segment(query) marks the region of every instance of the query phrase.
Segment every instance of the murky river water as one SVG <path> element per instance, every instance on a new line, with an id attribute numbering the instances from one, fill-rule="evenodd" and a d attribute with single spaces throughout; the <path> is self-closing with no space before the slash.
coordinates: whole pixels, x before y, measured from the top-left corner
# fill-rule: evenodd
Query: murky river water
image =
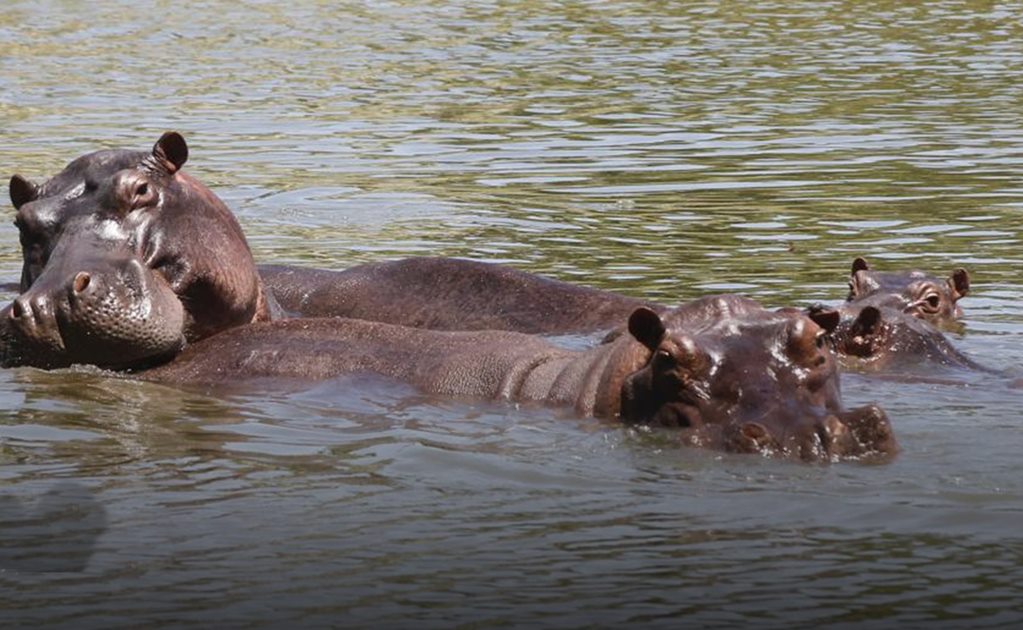
<path id="1" fill-rule="evenodd" d="M 8 2 L 0 16 L 0 163 L 3 173 L 45 178 L 82 153 L 101 147 L 147 148 L 167 128 L 183 131 L 192 147 L 189 168 L 236 209 L 259 260 L 336 267 L 406 255 L 443 254 L 490 260 L 669 303 L 723 290 L 748 293 L 773 306 L 842 300 L 851 259 L 862 254 L 882 268 L 970 269 L 974 281 L 958 346 L 990 366 L 1016 372 L 1023 346 L 1020 234 L 1023 223 L 1023 13 L 1015 3 L 979 2 L 474 2 L 92 2 Z M 1008 626 L 1023 619 L 1022 395 L 999 377 L 971 377 L 945 384 L 897 383 L 848 374 L 843 383 L 848 404 L 877 400 L 888 410 L 905 451 L 891 464 L 812 466 L 680 449 L 665 435 L 638 433 L 541 409 L 432 399 L 375 378 L 350 378 L 298 390 L 181 390 L 112 379 L 91 372 L 0 371 L 0 510 L 42 511 L 69 491 L 91 497 L 95 507 L 56 519 L 57 528 L 88 521 L 101 532 L 92 553 L 55 546 L 53 537 L 0 545 L 0 623 L 75 627 L 206 626 L 556 627 L 637 622 L 645 626 Z M 0 281 L 16 281 L 20 263 L 16 230 L 0 228 Z M 31 569 L 76 553 L 87 563 L 80 572 L 46 573 Z"/>

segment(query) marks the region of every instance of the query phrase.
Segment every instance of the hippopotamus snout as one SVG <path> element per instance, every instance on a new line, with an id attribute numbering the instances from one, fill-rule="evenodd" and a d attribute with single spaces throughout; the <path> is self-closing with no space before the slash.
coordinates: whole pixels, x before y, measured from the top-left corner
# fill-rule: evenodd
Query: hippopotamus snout
<path id="1" fill-rule="evenodd" d="M 163 277 L 126 252 L 94 250 L 91 254 L 50 267 L 31 286 L 1 313 L 7 346 L 5 362 L 10 365 L 29 365 L 48 368 L 63 367 L 76 363 L 89 363 L 111 368 L 140 367 L 175 354 L 184 346 L 184 307 Z"/>
<path id="2" fill-rule="evenodd" d="M 836 461 L 841 459 L 882 458 L 893 456 L 899 449 L 886 413 L 874 404 L 845 411 L 821 415 L 805 414 L 796 418 L 773 415 L 761 421 L 750 421 L 732 424 L 724 430 L 724 449 L 736 452 L 795 456 L 805 461 Z"/>

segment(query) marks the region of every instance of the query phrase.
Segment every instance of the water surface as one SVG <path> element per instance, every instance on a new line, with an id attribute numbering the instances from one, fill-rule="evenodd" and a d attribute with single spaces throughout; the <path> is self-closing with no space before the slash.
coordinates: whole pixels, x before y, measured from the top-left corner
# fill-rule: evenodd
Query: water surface
<path id="1" fill-rule="evenodd" d="M 259 260 L 340 268 L 367 261 L 430 253 L 504 262 L 535 272 L 671 303 L 714 292 L 742 291 L 772 306 L 840 301 L 852 258 L 863 255 L 882 268 L 969 269 L 974 281 L 958 346 L 989 366 L 1017 373 L 1023 338 L 1020 271 L 1023 135 L 1023 24 L 1013 3 L 938 1 L 915 7 L 897 2 L 323 2 L 98 2 L 88 6 L 55 1 L 9 2 L 0 18 L 0 161 L 5 172 L 44 179 L 79 154 L 102 147 L 146 148 L 167 128 L 183 132 L 192 150 L 188 167 L 235 208 Z M 1023 486 L 1019 473 L 1021 393 L 1001 378 L 966 375 L 952 383 L 901 383 L 848 374 L 843 381 L 846 403 L 881 402 L 905 450 L 891 465 L 811 466 L 683 449 L 667 433 L 636 431 L 539 408 L 434 399 L 382 380 L 357 376 L 303 388 L 176 389 L 115 379 L 89 370 L 53 372 L 19 369 L 0 372 L 0 494 L 28 511 L 62 483 L 86 489 L 102 514 L 94 550 L 82 572 L 52 573 L 0 568 L 0 615 L 19 625 L 105 628 L 166 625 L 455 627 L 609 625 L 630 622 L 651 626 L 1009 626 L 1023 617 Z M 0 282 L 17 281 L 20 265 L 16 231 L 0 229 Z M 66 553 L 45 539 L 16 550 L 23 562 Z"/>

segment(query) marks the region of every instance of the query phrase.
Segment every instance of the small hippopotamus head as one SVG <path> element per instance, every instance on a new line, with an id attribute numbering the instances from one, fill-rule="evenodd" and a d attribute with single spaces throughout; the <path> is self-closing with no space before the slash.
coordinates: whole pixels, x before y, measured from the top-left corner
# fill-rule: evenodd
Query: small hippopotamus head
<path id="1" fill-rule="evenodd" d="M 696 300 L 696 306 L 706 317 L 691 318 L 692 303 L 662 316 L 647 308 L 637 309 L 629 319 L 629 333 L 649 351 L 649 361 L 623 382 L 620 415 L 624 422 L 683 427 L 687 443 L 722 447 L 726 450 L 793 456 L 816 462 L 894 453 L 897 449 L 886 415 L 876 405 L 847 411 L 842 406 L 836 360 L 827 343 L 827 335 L 840 321 L 837 312 L 817 312 L 813 317 L 794 312 L 774 313 L 745 298 L 722 296 Z"/>
<path id="2" fill-rule="evenodd" d="M 945 367 L 984 370 L 980 365 L 956 349 L 944 334 L 925 320 L 891 307 L 884 296 L 870 296 L 861 300 L 845 304 L 838 309 L 839 323 L 828 334 L 828 340 L 844 368 L 858 371 L 879 372 L 932 370 L 936 367 Z M 807 315 L 814 317 L 823 312 L 836 312 L 817 304 L 807 309 Z"/>
<path id="3" fill-rule="evenodd" d="M 898 309 L 942 327 L 955 327 L 955 322 L 963 315 L 958 301 L 969 292 L 970 280 L 968 272 L 961 268 L 954 270 L 948 278 L 943 279 L 918 271 L 894 272 L 884 273 L 873 270 L 865 259 L 857 257 L 852 264 L 847 301 L 858 301 L 868 297 L 883 298 L 882 302 L 874 304 Z"/>
<path id="4" fill-rule="evenodd" d="M 76 362 L 103 365 L 131 365 L 145 357 L 165 356 L 170 349 L 234 326 L 270 317 L 256 267 L 243 234 L 231 212 L 211 191 L 181 170 L 188 157 L 188 147 L 179 133 L 164 133 L 150 152 L 117 150 L 97 151 L 73 160 L 63 171 L 40 186 L 16 174 L 9 185 L 23 252 L 21 295 L 7 310 L 4 337 L 13 347 L 32 348 L 39 352 L 7 352 L 7 357 L 45 357 L 33 364 L 48 366 Z M 106 355 L 117 350 L 126 361 L 116 360 Z M 130 335 L 138 335 L 138 348 L 131 349 Z M 106 297 L 88 295 L 103 290 Z M 105 339 L 112 343 L 101 347 L 98 342 Z"/>
<path id="5" fill-rule="evenodd" d="M 193 341 L 228 327 L 270 317 L 259 278 L 243 232 L 229 209 L 205 186 L 181 170 L 188 157 L 188 147 L 180 133 L 166 132 L 149 152 L 118 150 L 97 151 L 73 160 L 61 173 L 39 186 L 16 174 L 9 185 L 23 252 L 22 291 L 28 291 L 57 252 L 74 252 L 76 239 L 97 237 L 112 244 L 119 243 L 149 268 L 161 274 L 185 305 L 187 338 Z"/>

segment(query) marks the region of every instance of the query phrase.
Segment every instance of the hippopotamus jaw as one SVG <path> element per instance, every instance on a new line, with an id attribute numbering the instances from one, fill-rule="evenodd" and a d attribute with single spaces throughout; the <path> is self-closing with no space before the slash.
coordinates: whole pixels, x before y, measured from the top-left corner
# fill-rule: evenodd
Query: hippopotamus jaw
<path id="1" fill-rule="evenodd" d="M 84 363 L 110 368 L 138 367 L 180 352 L 184 343 L 184 311 L 181 303 L 160 274 L 148 268 L 123 248 L 118 249 L 97 238 L 81 241 L 75 252 L 59 257 L 61 262 L 47 269 L 31 287 L 0 313 L 3 336 L 8 347 L 5 351 L 7 364 L 52 368 Z"/>

